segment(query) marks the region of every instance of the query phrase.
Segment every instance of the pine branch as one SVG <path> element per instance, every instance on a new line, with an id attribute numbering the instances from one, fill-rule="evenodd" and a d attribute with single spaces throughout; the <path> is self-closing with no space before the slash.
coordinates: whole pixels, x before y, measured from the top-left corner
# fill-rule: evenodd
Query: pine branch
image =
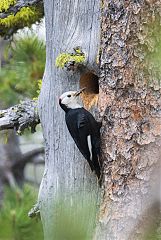
<path id="1" fill-rule="evenodd" d="M 33 6 L 35 5 L 42 4 L 43 2 L 43 0 L 17 0 L 16 4 L 10 6 L 8 10 L 4 12 L 0 13 L 0 19 L 3 19 L 7 17 L 12 14 L 15 15 L 22 9 L 20 8 Z"/>
<path id="2" fill-rule="evenodd" d="M 11 129 L 16 129 L 16 130 L 20 135 L 24 130 L 25 128 L 29 128 L 30 126 L 32 133 L 36 131 L 35 129 L 37 124 L 41 123 L 40 122 L 37 109 L 37 101 L 32 100 L 30 101 L 24 101 L 19 104 L 12 107 L 8 109 L 4 110 L 0 110 L 0 130 Z"/>

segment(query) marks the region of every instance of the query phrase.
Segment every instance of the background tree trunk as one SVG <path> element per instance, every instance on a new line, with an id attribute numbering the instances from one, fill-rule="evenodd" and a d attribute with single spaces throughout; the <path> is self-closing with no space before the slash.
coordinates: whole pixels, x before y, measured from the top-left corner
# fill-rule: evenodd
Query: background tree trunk
<path id="1" fill-rule="evenodd" d="M 1 132 L 0 141 L 0 175 L 1 189 L 3 189 L 4 184 L 6 183 L 11 187 L 16 187 L 16 184 L 22 184 L 24 179 L 24 173 L 19 171 L 16 172 L 19 174 L 14 175 L 14 173 L 12 167 L 14 165 L 15 161 L 21 160 L 22 156 L 21 150 L 20 149 L 18 137 L 14 131 L 12 130 L 9 130 Z M 0 197 L 1 198 L 2 198 L 2 194 Z M 1 192 L 2 193 L 4 191 L 1 191 Z"/>
<path id="2" fill-rule="evenodd" d="M 99 37 L 99 0 L 94 0 L 87 1 L 69 0 L 65 1 L 45 0 L 46 39 L 47 53 L 46 67 L 39 101 L 39 109 L 45 143 L 45 171 L 40 188 L 39 197 L 39 202 L 41 211 L 41 215 L 44 229 L 45 239 L 53 239 L 56 235 L 53 226 L 59 215 L 56 203 L 59 198 L 64 199 L 66 205 L 70 203 L 77 197 L 77 202 L 73 212 L 77 212 L 76 209 L 82 206 L 82 210 L 86 205 L 87 196 L 90 203 L 95 206 L 97 202 L 98 186 L 95 174 L 91 172 L 86 161 L 79 152 L 74 143 L 66 127 L 65 120 L 65 115 L 58 103 L 59 97 L 63 92 L 70 90 L 75 90 L 79 89 L 79 85 L 80 73 L 70 73 L 55 67 L 55 61 L 57 56 L 62 52 L 72 52 L 74 47 L 81 46 L 82 50 L 86 54 L 88 67 L 95 69 L 96 65 L 96 58 L 98 53 Z M 89 218 L 86 228 L 88 233 L 92 221 L 89 213 L 88 218 Z M 66 214 L 73 216 L 70 211 Z M 80 218 L 75 213 L 75 218 Z"/>
<path id="3" fill-rule="evenodd" d="M 4 38 L 0 37 L 0 70 L 3 64 L 4 58 L 4 50 L 8 42 L 9 41 L 4 40 Z"/>
<path id="4" fill-rule="evenodd" d="M 111 240 L 144 239 L 144 232 L 148 226 L 148 222 L 155 219 L 153 211 L 150 211 L 159 199 L 159 173 L 161 150 L 161 105 L 160 86 L 161 72 L 159 68 L 160 60 L 161 27 L 160 26 L 161 5 L 160 1 L 119 1 L 103 0 L 102 3 L 101 65 L 100 92 L 99 106 L 100 112 L 103 117 L 102 138 L 102 158 L 104 161 L 104 193 L 102 201 L 100 216 L 100 224 L 97 229 L 96 238 L 102 240 L 107 239 Z"/>

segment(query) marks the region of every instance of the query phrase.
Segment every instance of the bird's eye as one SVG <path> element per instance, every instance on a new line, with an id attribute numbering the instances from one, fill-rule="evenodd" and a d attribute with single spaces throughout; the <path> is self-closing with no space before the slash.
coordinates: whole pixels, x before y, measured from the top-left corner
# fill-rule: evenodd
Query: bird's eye
<path id="1" fill-rule="evenodd" d="M 67 94 L 67 97 L 71 97 L 70 93 L 68 96 Z"/>

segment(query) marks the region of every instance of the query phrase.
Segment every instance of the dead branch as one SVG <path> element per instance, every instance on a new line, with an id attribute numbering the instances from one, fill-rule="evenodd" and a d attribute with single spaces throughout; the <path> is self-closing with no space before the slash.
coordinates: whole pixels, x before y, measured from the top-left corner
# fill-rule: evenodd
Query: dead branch
<path id="1" fill-rule="evenodd" d="M 28 101 L 24 101 L 19 104 L 12 107 L 8 109 L 4 110 L 0 110 L 0 130 L 11 129 L 17 129 L 15 130 L 19 133 L 21 133 L 23 132 L 25 128 L 29 128 L 30 126 L 32 134 L 34 132 L 35 132 L 36 125 L 40 123 L 37 107 L 37 101 L 32 100 Z"/>

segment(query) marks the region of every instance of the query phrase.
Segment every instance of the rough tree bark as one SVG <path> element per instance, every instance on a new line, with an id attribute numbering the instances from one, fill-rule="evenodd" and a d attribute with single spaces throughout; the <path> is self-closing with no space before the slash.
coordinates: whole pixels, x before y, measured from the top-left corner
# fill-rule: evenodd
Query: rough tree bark
<path id="1" fill-rule="evenodd" d="M 161 15 L 161 5 L 160 1 L 124 1 L 102 0 L 101 52 L 100 67 L 101 72 L 100 81 L 100 94 L 99 105 L 100 113 L 103 117 L 102 138 L 102 158 L 104 161 L 104 193 L 102 201 L 100 216 L 100 224 L 97 229 L 96 239 L 104 240 L 105 239 L 117 239 L 121 240 L 132 239 L 144 239 L 144 231 L 145 220 L 150 219 L 153 214 L 149 215 L 147 214 L 157 200 L 158 202 L 159 188 L 159 171 L 155 171 L 160 165 L 161 147 L 161 99 L 160 85 L 161 73 L 158 65 L 161 37 L 161 29 L 160 25 Z"/>
<path id="2" fill-rule="evenodd" d="M 76 207 L 82 206 L 82 210 L 85 207 L 87 195 L 92 203 L 96 204 L 97 200 L 98 188 L 96 177 L 90 170 L 86 161 L 79 152 L 66 128 L 64 112 L 60 108 L 58 103 L 59 97 L 63 92 L 70 90 L 75 90 L 79 89 L 79 73 L 70 73 L 55 67 L 55 61 L 57 56 L 62 52 L 72 52 L 74 47 L 80 46 L 87 57 L 87 64 L 90 69 L 96 67 L 96 58 L 98 53 L 99 37 L 99 0 L 91 0 L 87 2 L 84 0 L 80 1 L 76 0 L 58 1 L 44 0 L 46 27 L 46 51 L 47 55 L 46 66 L 42 87 L 40 95 L 39 107 L 41 123 L 42 124 L 45 143 L 45 170 L 40 189 L 39 200 L 41 216 L 44 228 L 45 240 L 53 239 L 56 233 L 53 230 L 53 217 L 57 218 L 57 211 L 55 202 L 59 197 L 64 198 L 66 203 L 70 202 L 77 196 L 79 200 Z M 91 223 L 90 215 L 89 220 L 88 230 Z M 68 215 L 72 214 L 69 211 Z M 80 216 L 74 216 L 77 218 Z"/>

